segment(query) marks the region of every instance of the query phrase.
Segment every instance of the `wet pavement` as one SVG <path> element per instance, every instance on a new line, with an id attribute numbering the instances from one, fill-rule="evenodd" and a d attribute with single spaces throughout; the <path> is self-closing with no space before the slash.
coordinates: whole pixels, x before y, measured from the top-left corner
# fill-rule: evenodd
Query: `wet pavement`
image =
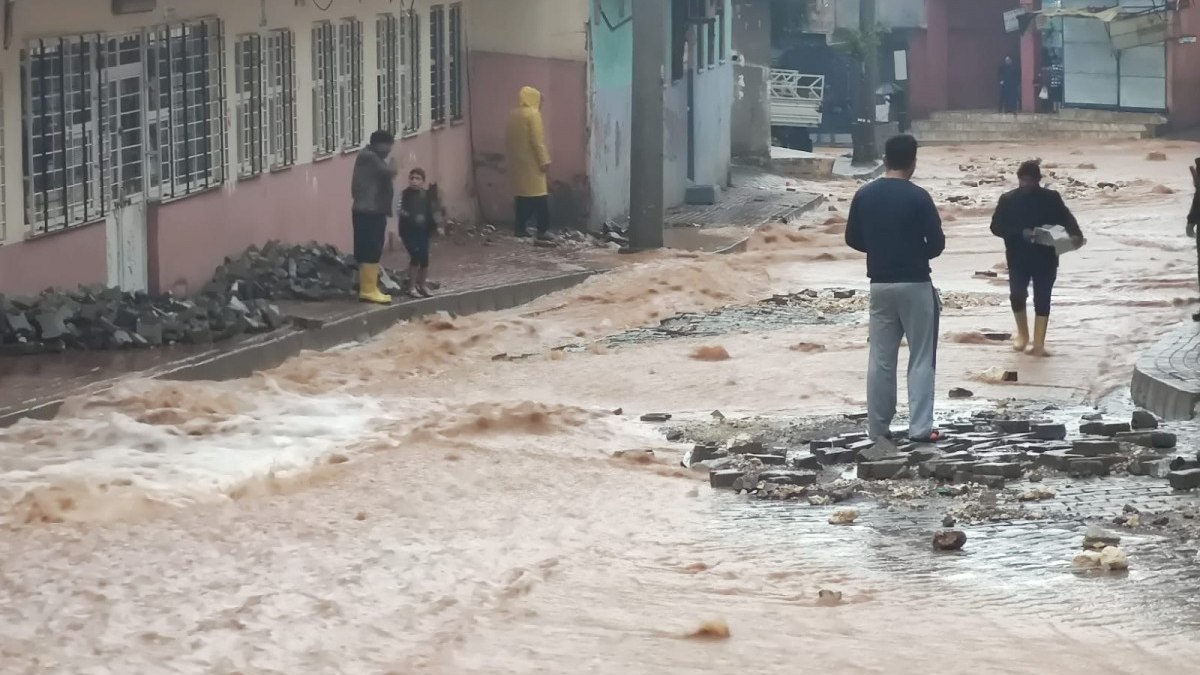
<path id="1" fill-rule="evenodd" d="M 935 553 L 929 539 L 964 498 L 934 495 L 918 506 L 907 491 L 855 498 L 855 524 L 830 525 L 835 508 L 709 490 L 706 477 L 678 466 L 689 444 L 664 440 L 665 426 L 639 422 L 645 412 L 671 412 L 674 424 L 711 427 L 717 410 L 743 433 L 779 420 L 778 441 L 800 441 L 818 419 L 855 427 L 840 415 L 863 409 L 866 331 L 857 297 L 866 288 L 861 260 L 841 243 L 845 209 L 856 182 L 823 183 L 827 204 L 790 222 L 756 230 L 743 254 L 724 256 L 674 252 L 633 256 L 617 270 L 514 310 L 461 317 L 430 317 L 397 326 L 373 341 L 331 353 L 309 353 L 247 380 L 225 383 L 133 382 L 82 403 L 50 423 L 22 422 L 0 435 L 0 668 L 5 672 L 322 673 L 633 673 L 786 672 L 818 666 L 829 673 L 1179 673 L 1194 668 L 1197 535 L 1185 514 L 1196 497 L 1167 491 L 1161 478 L 1048 476 L 1039 484 L 1056 495 L 1032 505 L 1042 518 L 959 523 L 969 538 L 962 553 Z M 1117 419 L 1130 413 L 1125 393 L 1137 354 L 1195 303 L 1192 243 L 1152 226 L 1185 211 L 1182 192 L 1195 146 L 1157 141 L 1106 148 L 1044 147 L 1046 161 L 1099 168 L 1062 170 L 1083 185 L 1070 197 L 1091 243 L 1063 265 L 1048 360 L 1020 355 L 985 334 L 1011 329 L 1002 278 L 975 277 L 1003 259 L 987 228 L 988 206 L 1012 179 L 1002 173 L 1025 152 L 1019 148 L 941 148 L 922 152 L 920 177 L 946 215 L 949 250 L 933 267 L 948 304 L 939 359 L 938 407 L 946 413 L 1026 406 L 1072 418 L 1097 408 Z M 1131 561 L 1128 573 L 1097 575 L 1071 569 L 1087 522 L 1118 532 Z M 842 311 L 769 302 L 810 289 L 824 297 L 855 289 Z M 1115 525 L 1127 505 L 1147 514 L 1173 513 L 1167 527 Z M 713 619 L 730 626 L 728 639 L 697 641 L 687 637 Z M 1176 426 L 1180 454 L 1195 453 L 1200 441 L 1191 423 Z M 995 367 L 1020 371 L 1018 383 L 992 382 L 983 374 Z M 1142 160 L 1151 149 L 1179 159 L 1178 168 Z M 964 403 L 945 396 L 956 385 L 976 392 Z M 821 590 L 842 594 L 836 607 L 820 602 Z"/>

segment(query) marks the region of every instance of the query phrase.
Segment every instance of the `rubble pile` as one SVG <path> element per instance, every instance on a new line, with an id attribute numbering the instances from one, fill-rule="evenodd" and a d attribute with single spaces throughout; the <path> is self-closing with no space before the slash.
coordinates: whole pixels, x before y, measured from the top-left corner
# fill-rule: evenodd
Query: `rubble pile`
<path id="1" fill-rule="evenodd" d="M 98 285 L 83 286 L 69 291 L 51 289 L 35 297 L 0 297 L 0 354 L 17 355 L 64 352 L 69 349 L 102 350 L 150 347 L 180 343 L 201 344 L 225 340 L 238 335 L 269 332 L 283 326 L 288 319 L 272 301 L 282 299 L 319 300 L 350 297 L 357 288 L 357 269 L 352 258 L 327 245 L 289 246 L 273 242 L 260 249 L 253 247 L 238 257 L 226 260 L 198 295 L 182 299 L 171 294 L 153 295 L 142 292 L 131 293 Z M 387 272 L 383 283 L 388 292 L 399 293 L 400 287 Z"/>

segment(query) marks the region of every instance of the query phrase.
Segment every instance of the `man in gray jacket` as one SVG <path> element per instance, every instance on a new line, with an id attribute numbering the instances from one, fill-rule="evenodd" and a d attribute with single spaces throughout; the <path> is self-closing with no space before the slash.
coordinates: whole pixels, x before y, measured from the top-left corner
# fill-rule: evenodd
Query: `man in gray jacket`
<path id="1" fill-rule="evenodd" d="M 352 197 L 353 251 L 359 266 L 359 297 L 361 301 L 382 304 L 391 304 L 391 297 L 379 291 L 380 262 L 386 236 L 387 219 L 393 212 L 394 182 L 397 171 L 391 153 L 395 138 L 389 131 L 379 130 L 371 134 L 369 145 L 358 153 L 353 170 L 351 187 Z"/>

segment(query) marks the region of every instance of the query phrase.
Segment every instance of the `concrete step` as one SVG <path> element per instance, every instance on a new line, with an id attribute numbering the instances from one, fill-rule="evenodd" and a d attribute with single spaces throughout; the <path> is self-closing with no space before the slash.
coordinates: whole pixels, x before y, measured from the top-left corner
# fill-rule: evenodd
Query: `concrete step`
<path id="1" fill-rule="evenodd" d="M 1067 120 L 1011 120 L 1005 121 L 978 121 L 938 120 L 920 121 L 915 124 L 937 127 L 941 129 L 965 131 L 977 130 L 984 131 L 1008 131 L 1014 133 L 1064 132 L 1108 132 L 1131 133 L 1155 133 L 1155 127 L 1146 125 L 1115 123 L 1083 122 Z"/>
<path id="2" fill-rule="evenodd" d="M 983 110 L 957 111 L 939 111 L 932 113 L 930 119 L 934 121 L 1010 121 L 1014 120 L 1035 121 L 1068 121 L 1109 124 L 1132 124 L 1152 126 L 1159 126 L 1167 123 L 1166 118 L 1161 115 L 1150 113 L 1122 112 L 1099 110 L 1063 108 L 1058 114 L 1045 114 L 1023 113 L 1015 115 Z"/>
<path id="3" fill-rule="evenodd" d="M 1029 143 L 1034 142 L 1058 142 L 1087 140 L 1100 142 L 1112 141 L 1139 140 L 1153 136 L 1147 132 L 1073 131 L 1040 132 L 1036 133 L 1016 129 L 1012 131 L 996 130 L 958 131 L 918 126 L 914 125 L 913 134 L 919 141 L 929 144 L 953 144 L 1007 142 Z"/>

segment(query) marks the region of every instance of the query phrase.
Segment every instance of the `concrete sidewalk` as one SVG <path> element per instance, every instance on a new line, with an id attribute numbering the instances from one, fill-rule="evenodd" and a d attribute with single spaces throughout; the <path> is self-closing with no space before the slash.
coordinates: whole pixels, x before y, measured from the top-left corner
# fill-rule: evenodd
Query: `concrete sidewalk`
<path id="1" fill-rule="evenodd" d="M 1189 321 L 1182 323 L 1145 352 L 1136 365 L 1131 385 L 1131 392 L 1134 403 L 1167 420 L 1189 420 L 1195 418 L 1197 406 L 1200 402 L 1200 323 Z"/>

